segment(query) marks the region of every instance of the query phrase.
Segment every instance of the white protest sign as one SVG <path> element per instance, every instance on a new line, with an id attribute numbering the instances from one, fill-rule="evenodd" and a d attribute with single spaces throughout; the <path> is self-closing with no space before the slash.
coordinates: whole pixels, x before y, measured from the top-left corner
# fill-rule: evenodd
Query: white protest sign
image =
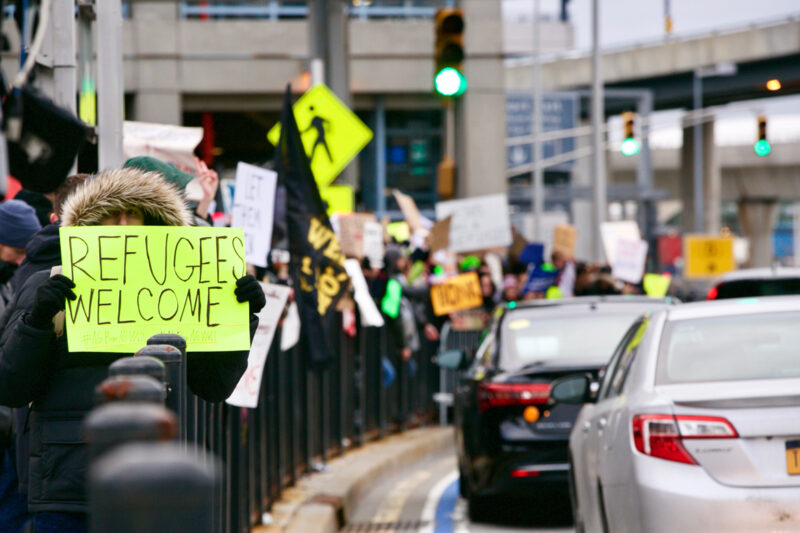
<path id="1" fill-rule="evenodd" d="M 506 195 L 502 194 L 484 196 L 436 203 L 436 220 L 442 220 L 451 215 L 449 246 L 450 250 L 457 253 L 509 246 L 512 242 L 512 236 Z"/>
<path id="2" fill-rule="evenodd" d="M 644 273 L 648 247 L 648 243 L 643 240 L 639 240 L 619 239 L 616 244 L 616 256 L 611 264 L 612 268 L 612 276 L 618 279 L 634 284 L 638 284 L 641 280 Z"/>
<path id="3" fill-rule="evenodd" d="M 299 341 L 301 325 L 297 305 L 294 301 L 289 306 L 286 317 L 283 323 L 281 341 L 281 351 L 287 351 L 294 347 Z"/>
<path id="4" fill-rule="evenodd" d="M 233 204 L 231 226 L 243 228 L 245 237 L 245 259 L 247 263 L 262 267 L 267 267 L 267 256 L 271 246 L 277 178 L 276 172 L 245 163 L 239 162 L 237 166 L 236 177 L 236 183 Z"/>
<path id="5" fill-rule="evenodd" d="M 265 362 L 279 321 L 291 290 L 288 286 L 260 283 L 266 297 L 266 304 L 258 314 L 259 323 L 251 344 L 247 369 L 226 403 L 241 407 L 253 408 L 257 406 Z"/>
<path id="6" fill-rule="evenodd" d="M 172 165 L 180 169 L 192 173 L 196 172 L 194 151 L 203 137 L 203 129 L 199 127 L 186 127 L 164 124 L 123 121 L 123 156 L 125 160 L 139 156 L 150 156 Z"/>
<path id="7" fill-rule="evenodd" d="M 641 239 L 641 235 L 638 225 L 635 221 L 619 221 L 617 222 L 608 222 L 602 223 L 600 228 L 603 245 L 607 262 L 611 263 L 615 259 L 617 254 L 616 250 L 618 241 L 622 240 L 637 241 Z"/>
<path id="8" fill-rule="evenodd" d="M 379 268 L 383 265 L 384 252 L 383 231 L 383 226 L 377 222 L 366 222 L 363 227 L 363 235 L 362 244 L 364 257 L 368 258 L 372 266 Z"/>
<path id="9" fill-rule="evenodd" d="M 347 259 L 345 262 L 345 269 L 353 284 L 355 292 L 354 298 L 358 306 L 362 320 L 364 326 L 382 327 L 384 323 L 382 316 L 370 294 L 366 281 L 358 261 L 354 259 Z"/>

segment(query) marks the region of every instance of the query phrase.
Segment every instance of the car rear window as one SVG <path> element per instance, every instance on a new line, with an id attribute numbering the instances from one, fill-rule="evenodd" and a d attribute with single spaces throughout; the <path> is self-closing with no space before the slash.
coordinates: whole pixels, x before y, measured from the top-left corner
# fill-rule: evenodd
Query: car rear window
<path id="1" fill-rule="evenodd" d="M 660 349 L 656 382 L 660 384 L 788 378 L 800 376 L 800 313 L 768 313 L 673 321 L 666 326 Z"/>
<path id="2" fill-rule="evenodd" d="M 717 286 L 717 294 L 716 299 L 725 299 L 747 297 L 754 297 L 783 295 L 800 294 L 800 279 L 796 278 L 782 278 L 778 279 L 768 279 L 740 280 L 724 282 Z"/>
<path id="3" fill-rule="evenodd" d="M 564 360 L 602 364 L 606 363 L 624 334 L 638 316 L 644 313 L 644 309 L 632 309 L 624 312 L 605 312 L 601 310 L 591 311 L 573 315 L 559 314 L 555 316 L 547 316 L 547 310 L 538 310 L 530 312 L 519 312 L 509 315 L 503 322 L 501 337 L 501 349 L 500 364 L 502 368 L 514 368 L 541 361 Z"/>

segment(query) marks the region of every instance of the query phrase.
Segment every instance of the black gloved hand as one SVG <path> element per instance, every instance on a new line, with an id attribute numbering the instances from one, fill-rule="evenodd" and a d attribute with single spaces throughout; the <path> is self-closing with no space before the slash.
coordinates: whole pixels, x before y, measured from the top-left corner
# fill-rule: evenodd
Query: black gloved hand
<path id="1" fill-rule="evenodd" d="M 236 288 L 234 291 L 238 302 L 249 302 L 249 309 L 251 314 L 256 314 L 266 305 L 266 299 L 263 291 L 259 283 L 253 276 L 249 274 L 236 280 Z"/>
<path id="2" fill-rule="evenodd" d="M 52 329 L 52 318 L 60 311 L 65 310 L 65 298 L 72 300 L 76 300 L 76 295 L 72 290 L 75 286 L 72 280 L 62 275 L 58 274 L 49 279 L 37 289 L 33 306 L 27 321 L 29 325 L 38 329 Z"/>

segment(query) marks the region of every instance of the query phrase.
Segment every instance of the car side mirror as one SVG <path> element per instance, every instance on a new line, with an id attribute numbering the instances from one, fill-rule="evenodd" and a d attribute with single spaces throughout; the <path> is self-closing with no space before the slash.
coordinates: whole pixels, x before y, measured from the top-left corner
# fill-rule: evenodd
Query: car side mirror
<path id="1" fill-rule="evenodd" d="M 441 367 L 453 370 L 461 369 L 466 362 L 466 354 L 461 350 L 447 350 L 437 355 L 436 360 L 436 364 Z"/>
<path id="2" fill-rule="evenodd" d="M 583 404 L 595 401 L 591 394 L 591 389 L 592 377 L 586 374 L 566 376 L 558 379 L 553 382 L 551 389 L 551 398 L 556 402 L 571 404 Z"/>

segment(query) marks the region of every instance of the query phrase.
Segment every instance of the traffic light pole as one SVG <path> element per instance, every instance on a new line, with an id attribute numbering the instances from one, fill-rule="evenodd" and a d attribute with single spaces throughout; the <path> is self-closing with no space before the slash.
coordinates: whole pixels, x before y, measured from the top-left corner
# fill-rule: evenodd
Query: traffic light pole
<path id="1" fill-rule="evenodd" d="M 695 233 L 704 233 L 704 184 L 703 167 L 704 163 L 703 158 L 703 122 L 697 119 L 693 127 L 693 176 L 694 226 Z M 695 71 L 693 75 L 693 108 L 698 114 L 702 108 L 702 78 L 699 72 Z"/>
<path id="2" fill-rule="evenodd" d="M 592 77 L 591 110 L 593 161 L 592 169 L 593 175 L 593 209 L 594 235 L 592 235 L 593 255 L 595 260 L 602 261 L 604 255 L 600 228 L 606 219 L 607 205 L 605 163 L 606 151 L 604 147 L 604 89 L 602 81 L 599 35 L 599 0 L 593 0 L 592 5 Z M 610 262 L 614 258 L 605 258 Z"/>
<path id="3" fill-rule="evenodd" d="M 533 57 L 533 131 L 535 138 L 533 145 L 533 160 L 537 163 L 541 162 L 543 158 L 543 144 L 539 137 L 542 131 L 542 107 L 541 54 L 540 0 L 534 0 L 534 17 L 533 26 L 534 30 L 533 43 L 534 48 Z M 534 216 L 534 235 L 536 242 L 544 242 L 545 236 L 542 222 L 544 207 L 544 168 L 536 163 L 533 174 L 533 202 L 532 209 Z"/>
<path id="4" fill-rule="evenodd" d="M 99 170 L 120 166 L 123 162 L 123 144 L 122 131 L 124 111 L 124 81 L 122 39 L 122 13 L 121 0 L 100 0 L 95 5 L 97 16 L 97 87 L 99 95 L 98 102 L 98 166 Z"/>

